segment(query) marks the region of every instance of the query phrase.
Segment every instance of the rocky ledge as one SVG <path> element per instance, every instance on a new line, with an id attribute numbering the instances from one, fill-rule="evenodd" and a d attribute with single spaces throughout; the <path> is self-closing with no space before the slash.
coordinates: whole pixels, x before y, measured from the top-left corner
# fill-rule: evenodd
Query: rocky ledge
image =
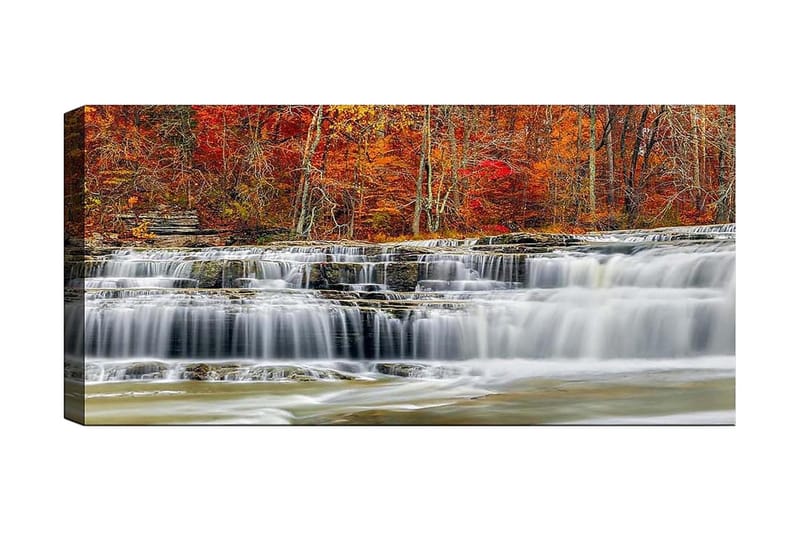
<path id="1" fill-rule="evenodd" d="M 456 377 L 462 373 L 458 368 L 445 366 L 420 363 L 392 362 L 380 362 L 372 365 L 371 369 L 375 372 L 386 375 L 409 378 L 439 378 Z"/>
<path id="2" fill-rule="evenodd" d="M 419 362 L 358 362 L 332 361 L 328 365 L 276 363 L 254 364 L 233 361 L 221 362 L 179 362 L 173 363 L 154 360 L 130 362 L 87 362 L 82 369 L 79 360 L 65 365 L 65 377 L 71 380 L 93 382 L 146 381 L 173 380 L 177 381 L 228 382 L 298 382 L 371 380 L 380 375 L 401 378 L 438 379 L 460 376 L 463 372 L 457 367 Z"/>

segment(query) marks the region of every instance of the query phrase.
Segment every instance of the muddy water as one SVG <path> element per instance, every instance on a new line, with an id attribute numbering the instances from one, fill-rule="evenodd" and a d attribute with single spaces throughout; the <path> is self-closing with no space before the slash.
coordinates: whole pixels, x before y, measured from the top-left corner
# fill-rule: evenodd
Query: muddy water
<path id="1" fill-rule="evenodd" d="M 455 424 L 484 425 L 507 424 L 734 424 L 735 388 L 732 357 L 708 358 L 703 364 L 677 365 L 678 370 L 652 365 L 646 367 L 621 364 L 612 372 L 595 368 L 483 368 L 479 365 L 468 375 L 451 378 L 409 378 L 366 374 L 356 381 L 276 382 L 126 381 L 88 384 L 86 405 L 87 424 Z M 521 379 L 507 379 L 510 372 L 529 374 Z"/>

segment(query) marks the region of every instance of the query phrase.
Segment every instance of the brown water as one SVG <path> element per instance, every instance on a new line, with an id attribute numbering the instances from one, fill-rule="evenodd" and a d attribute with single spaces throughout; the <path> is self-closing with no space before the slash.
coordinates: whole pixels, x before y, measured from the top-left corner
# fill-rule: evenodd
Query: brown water
<path id="1" fill-rule="evenodd" d="M 372 375 L 356 381 L 258 382 L 129 381 L 89 384 L 86 388 L 86 422 L 90 424 L 466 424 L 728 424 L 734 423 L 735 383 L 732 370 L 707 368 L 687 370 L 640 370 L 610 374 L 594 374 L 513 379 L 482 376 L 469 376 L 447 379 L 419 379 Z"/>

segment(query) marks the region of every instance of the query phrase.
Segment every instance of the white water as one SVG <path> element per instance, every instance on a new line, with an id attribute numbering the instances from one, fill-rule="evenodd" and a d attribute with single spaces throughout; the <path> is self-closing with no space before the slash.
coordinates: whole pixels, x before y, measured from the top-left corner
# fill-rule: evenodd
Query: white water
<path id="1" fill-rule="evenodd" d="M 601 242 L 632 242 L 667 241 L 685 238 L 692 235 L 712 236 L 716 239 L 735 239 L 736 227 L 735 223 L 727 224 L 698 226 L 670 227 L 659 228 L 652 230 L 624 230 L 590 233 L 580 237 L 586 240 Z"/>
<path id="2" fill-rule="evenodd" d="M 297 364 L 309 373 L 324 376 L 319 383 L 285 383 L 280 373 L 274 383 L 253 383 L 250 378 L 264 365 L 240 360 L 241 368 L 226 381 L 211 384 L 183 382 L 180 369 L 190 361 L 166 361 L 167 378 L 157 381 L 147 380 L 119 383 L 131 378 L 125 374 L 129 361 L 93 360 L 88 363 L 92 383 L 86 394 L 92 423 L 216 423 L 239 424 L 335 423 L 376 412 L 390 423 L 412 423 L 426 420 L 431 423 L 695 424 L 733 424 L 735 414 L 719 395 L 726 396 L 724 383 L 734 375 L 734 356 L 710 356 L 679 359 L 659 360 L 563 361 L 513 360 L 466 361 L 430 364 L 412 379 L 390 377 L 376 372 L 376 363 L 344 361 L 307 361 Z M 351 382 L 325 381 L 324 374 L 329 367 L 358 378 Z M 694 396 L 675 395 L 676 390 L 694 391 Z M 383 419 L 365 418 L 363 422 L 376 423 Z"/>
<path id="3" fill-rule="evenodd" d="M 306 246 L 227 248 L 196 250 L 121 250 L 87 266 L 85 309 L 78 307 L 66 319 L 74 325 L 84 319 L 86 335 L 67 339 L 71 351 L 94 359 L 279 360 L 376 360 L 491 361 L 504 359 L 554 363 L 611 364 L 615 361 L 674 361 L 735 354 L 735 225 L 721 227 L 673 228 L 650 232 L 614 232 L 586 236 L 587 247 L 563 249 L 549 254 L 498 254 L 473 249 L 474 241 L 418 241 L 420 247 L 448 247 L 441 251 L 418 256 L 419 279 L 416 293 L 405 294 L 387 291 L 386 265 L 395 259 L 394 245 L 375 250 L 356 246 Z M 309 288 L 310 268 L 321 263 L 348 265 L 349 278 L 341 280 L 354 292 L 330 298 Z M 223 289 L 198 290 L 197 263 L 216 260 L 223 263 Z M 687 242 L 673 238 L 693 233 L 710 235 L 713 239 Z M 365 302 L 362 291 L 384 297 Z M 71 284 L 79 287 L 84 280 L 76 279 Z"/>
<path id="4" fill-rule="evenodd" d="M 531 378 L 569 380 L 612 380 L 617 383 L 624 379 L 634 383 L 642 377 L 652 380 L 654 375 L 662 375 L 662 380 L 690 380 L 699 376 L 703 379 L 732 377 L 735 367 L 735 357 L 717 355 L 674 359 L 645 359 L 581 360 L 496 359 L 437 362 L 416 365 L 413 377 L 435 380 L 446 378 L 455 383 L 470 383 L 477 386 L 493 387 Z M 231 365 L 236 369 L 218 377 L 214 380 L 230 382 L 246 382 L 259 381 L 259 372 L 265 369 L 274 370 L 274 381 L 289 381 L 290 369 L 300 368 L 322 381 L 336 381 L 336 378 L 327 376 L 325 371 L 332 370 L 357 379 L 369 381 L 388 377 L 376 369 L 377 361 L 329 360 L 303 360 L 286 363 L 267 363 L 250 360 L 221 360 L 219 366 Z M 171 360 L 111 359 L 86 359 L 87 368 L 86 381 L 93 383 L 126 380 L 146 379 L 154 374 L 160 374 L 163 381 L 179 381 L 185 378 L 186 370 L 195 361 L 186 359 Z M 137 364 L 139 371 L 132 373 Z"/>
<path id="5" fill-rule="evenodd" d="M 407 246 L 428 247 L 436 248 L 443 247 L 457 248 L 460 247 L 468 247 L 474 245 L 478 239 L 472 238 L 467 239 L 440 239 L 418 240 L 403 241 L 396 243 L 398 244 Z"/>

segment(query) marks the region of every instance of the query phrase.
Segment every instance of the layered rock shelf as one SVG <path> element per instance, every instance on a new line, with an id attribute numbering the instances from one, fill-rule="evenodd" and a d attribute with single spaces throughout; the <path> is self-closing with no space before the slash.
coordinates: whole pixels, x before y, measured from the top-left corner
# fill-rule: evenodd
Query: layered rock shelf
<path id="1" fill-rule="evenodd" d="M 200 360 L 205 365 L 216 359 L 256 360 L 261 359 L 407 360 L 484 358 L 665 357 L 733 353 L 735 294 L 735 225 L 727 225 L 574 235 L 517 233 L 477 239 L 414 241 L 382 244 L 358 242 L 282 242 L 262 245 L 190 248 L 104 248 L 65 258 L 65 283 L 70 290 L 86 292 L 67 321 L 84 322 L 86 334 L 67 338 L 69 350 L 94 359 L 137 358 Z M 231 372 L 198 364 L 174 378 L 190 380 L 212 380 Z M 157 363 L 125 372 L 166 378 Z M 394 366 L 393 374 L 413 376 L 418 371 Z"/>
<path id="2" fill-rule="evenodd" d="M 137 214 L 127 214 L 119 215 L 119 218 L 130 228 L 146 223 L 147 232 L 157 235 L 196 235 L 206 233 L 201 230 L 199 218 L 197 212 L 193 210 L 187 211 L 178 211 L 160 212 L 156 211 Z"/>
<path id="3" fill-rule="evenodd" d="M 465 369 L 444 365 L 414 362 L 385 362 L 361 363 L 335 362 L 326 366 L 307 364 L 274 364 L 240 361 L 206 362 L 174 362 L 155 360 L 116 362 L 112 360 L 103 362 L 97 361 L 81 364 L 68 364 L 65 368 L 65 377 L 72 379 L 85 379 L 90 382 L 143 381 L 158 380 L 179 380 L 209 382 L 298 382 L 321 381 L 368 381 L 384 378 L 431 378 L 454 377 L 462 374 Z"/>

